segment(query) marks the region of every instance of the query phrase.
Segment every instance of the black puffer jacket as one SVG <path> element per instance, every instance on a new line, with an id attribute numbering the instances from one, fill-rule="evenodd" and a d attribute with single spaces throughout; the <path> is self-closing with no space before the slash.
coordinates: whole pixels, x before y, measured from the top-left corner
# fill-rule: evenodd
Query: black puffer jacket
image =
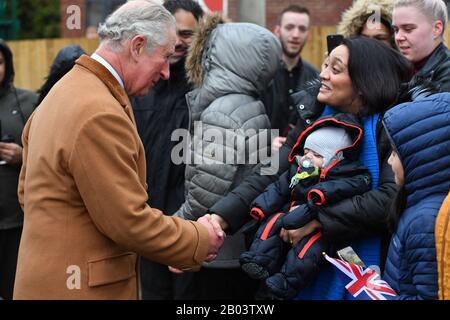
<path id="1" fill-rule="evenodd" d="M 324 237 L 337 245 L 347 243 L 352 240 L 377 234 L 377 235 L 386 233 L 387 208 L 397 189 L 395 185 L 393 172 L 387 161 L 391 151 L 390 144 L 382 126 L 381 116 L 376 128 L 378 153 L 380 164 L 379 187 L 362 195 L 354 197 L 320 209 L 318 216 L 323 227 Z M 280 175 L 288 169 L 289 165 L 288 156 L 300 133 L 322 114 L 324 106 L 318 103 L 316 99 L 318 90 L 318 84 L 312 84 L 309 88 L 294 95 L 293 97 L 300 115 L 296 128 L 291 131 L 286 142 L 280 149 L 279 153 L 274 155 L 268 163 L 263 164 L 267 167 L 274 166 L 274 162 L 280 160 L 276 174 L 268 175 L 261 175 L 261 168 L 256 168 L 253 174 L 224 198 L 208 210 L 223 217 L 230 227 L 229 233 L 236 232 L 249 218 L 248 212 L 252 201 L 271 183 L 278 179 Z"/>
<path id="2" fill-rule="evenodd" d="M 280 136 L 287 136 L 291 126 L 294 127 L 298 119 L 298 114 L 295 109 L 291 94 L 298 91 L 309 81 L 319 78 L 319 73 L 312 65 L 301 59 L 300 59 L 296 67 L 289 72 L 285 63 L 281 63 L 273 80 L 268 89 L 262 93 L 262 100 L 266 108 L 267 113 L 271 122 L 271 129 L 280 129 Z"/>

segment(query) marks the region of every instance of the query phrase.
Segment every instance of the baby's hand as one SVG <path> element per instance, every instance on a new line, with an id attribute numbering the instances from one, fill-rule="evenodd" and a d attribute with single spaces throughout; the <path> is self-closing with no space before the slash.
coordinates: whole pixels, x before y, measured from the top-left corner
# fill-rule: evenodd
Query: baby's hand
<path id="1" fill-rule="evenodd" d="M 319 221 L 315 220 L 312 220 L 312 221 L 308 223 L 303 227 L 298 229 L 292 230 L 288 230 L 282 229 L 280 233 L 280 237 L 286 242 L 292 244 L 290 245 L 295 246 L 301 239 L 317 230 L 322 228 L 322 226 Z"/>

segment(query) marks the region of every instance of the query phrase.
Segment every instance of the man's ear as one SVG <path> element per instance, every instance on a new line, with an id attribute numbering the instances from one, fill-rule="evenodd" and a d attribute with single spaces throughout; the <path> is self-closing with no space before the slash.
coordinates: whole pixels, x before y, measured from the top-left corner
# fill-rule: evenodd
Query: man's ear
<path id="1" fill-rule="evenodd" d="M 276 25 L 274 30 L 273 32 L 276 37 L 280 38 L 281 33 L 281 29 L 280 25 Z"/>
<path id="2" fill-rule="evenodd" d="M 443 26 L 443 22 L 440 20 L 436 20 L 433 27 L 433 39 L 437 39 L 437 38 L 441 37 L 444 31 Z"/>
<path id="3" fill-rule="evenodd" d="M 138 36 L 133 37 L 130 42 L 130 54 L 133 60 L 137 61 L 139 57 L 142 53 L 144 50 L 146 45 L 146 41 L 145 37 L 141 35 L 136 35 Z"/>

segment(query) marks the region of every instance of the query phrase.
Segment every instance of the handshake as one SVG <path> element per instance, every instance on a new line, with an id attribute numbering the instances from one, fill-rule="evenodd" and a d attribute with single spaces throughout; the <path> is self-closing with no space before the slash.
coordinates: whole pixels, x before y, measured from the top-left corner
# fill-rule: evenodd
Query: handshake
<path id="1" fill-rule="evenodd" d="M 209 235 L 209 248 L 207 257 L 205 261 L 210 262 L 216 258 L 220 249 L 224 242 L 226 234 L 223 230 L 223 223 L 219 220 L 220 216 L 207 214 L 197 220 L 197 222 L 201 224 L 207 228 Z"/>
<path id="2" fill-rule="evenodd" d="M 223 231 L 227 226 L 226 222 L 220 216 L 213 214 L 206 214 L 198 219 L 197 222 L 201 224 L 208 229 L 209 237 L 209 247 L 207 256 L 205 260 L 206 262 L 210 262 L 214 260 L 217 256 L 219 251 L 223 244 L 226 236 L 225 232 Z M 169 266 L 169 270 L 174 273 L 184 273 L 180 270 Z"/>

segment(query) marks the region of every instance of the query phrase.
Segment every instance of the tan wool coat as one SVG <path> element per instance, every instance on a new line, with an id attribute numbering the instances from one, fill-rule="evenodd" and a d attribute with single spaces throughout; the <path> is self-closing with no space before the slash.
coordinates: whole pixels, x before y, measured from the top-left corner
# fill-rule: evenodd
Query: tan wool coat
<path id="1" fill-rule="evenodd" d="M 143 147 L 135 127 L 134 119 L 128 98 L 124 90 L 107 69 L 88 56 L 82 56 L 71 71 L 57 84 L 27 122 L 23 134 L 23 163 L 19 184 L 19 200 L 24 210 L 24 226 L 20 247 L 14 294 L 14 299 L 136 299 L 138 295 L 137 258 L 141 255 L 157 262 L 183 268 L 197 268 L 207 255 L 209 239 L 207 229 L 197 223 L 167 216 L 147 205 L 146 178 L 146 164 Z"/>

